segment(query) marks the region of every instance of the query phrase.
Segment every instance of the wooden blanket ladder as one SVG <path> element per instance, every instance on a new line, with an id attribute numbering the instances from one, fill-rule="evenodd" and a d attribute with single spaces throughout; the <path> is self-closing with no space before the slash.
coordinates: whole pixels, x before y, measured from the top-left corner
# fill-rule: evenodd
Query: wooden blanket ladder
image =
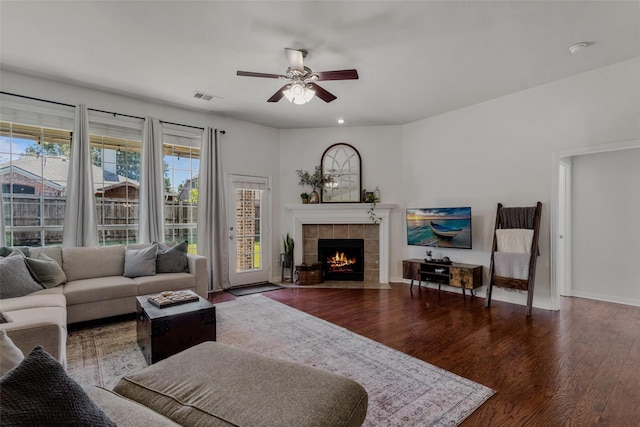
<path id="1" fill-rule="evenodd" d="M 537 202 L 537 205 L 533 207 L 505 207 L 499 202 L 497 208 L 496 219 L 494 231 L 490 265 L 490 282 L 487 288 L 485 303 L 485 307 L 489 308 L 491 303 L 492 288 L 497 285 L 497 287 L 527 291 L 527 304 L 526 317 L 531 316 L 536 268 L 536 261 L 539 254 L 538 242 L 539 238 L 540 219 L 542 206 L 542 202 Z M 516 228 L 533 229 L 533 238 L 531 244 L 529 261 L 528 278 L 524 279 L 497 276 L 495 273 L 495 264 L 494 255 L 498 248 L 498 242 L 496 230 L 501 229 L 518 229 Z"/>

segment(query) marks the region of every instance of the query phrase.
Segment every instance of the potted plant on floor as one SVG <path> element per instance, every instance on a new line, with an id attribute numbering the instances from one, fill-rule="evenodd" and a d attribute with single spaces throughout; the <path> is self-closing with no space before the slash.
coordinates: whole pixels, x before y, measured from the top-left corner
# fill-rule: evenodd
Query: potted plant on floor
<path id="1" fill-rule="evenodd" d="M 280 254 L 280 259 L 282 270 L 281 278 L 283 282 L 287 280 L 293 281 L 293 267 L 294 241 L 287 232 L 286 237 L 283 237 L 283 244 L 284 252 Z M 290 275 L 285 277 L 285 269 L 289 269 Z"/>

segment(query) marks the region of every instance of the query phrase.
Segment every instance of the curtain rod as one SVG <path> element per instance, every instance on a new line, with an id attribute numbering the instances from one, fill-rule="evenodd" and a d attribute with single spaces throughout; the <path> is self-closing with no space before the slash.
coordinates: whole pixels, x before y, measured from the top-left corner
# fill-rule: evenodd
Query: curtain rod
<path id="1" fill-rule="evenodd" d="M 172 122 L 160 120 L 160 123 L 163 123 L 179 126 L 196 129 L 204 131 L 206 129 L 205 128 L 197 126 L 183 124 Z M 224 130 L 220 130 L 216 129 L 222 134 L 226 134 L 226 131 Z"/>
<path id="2" fill-rule="evenodd" d="M 2 91 L 1 94 L 32 100 L 42 102 L 74 108 L 77 106 L 75 105 L 44 99 L 28 96 Z M 141 117 L 130 115 L 102 110 L 92 108 L 88 108 L 88 110 L 114 115 L 120 115 L 120 116 L 144 120 L 144 117 Z"/>
<path id="3" fill-rule="evenodd" d="M 75 108 L 75 105 L 54 101 L 33 97 L 11 93 L 10 92 L 0 91 L 0 94 L 18 97 L 26 99 L 49 103 L 68 107 Z M 137 116 L 102 110 L 92 108 L 88 108 L 88 110 L 109 114 L 138 119 L 145 120 L 145 118 Z M 161 123 L 163 123 L 180 126 L 197 129 L 204 131 L 203 127 L 188 125 L 172 122 L 160 120 Z M 223 134 L 227 133 L 223 130 L 219 132 Z"/>
<path id="4" fill-rule="evenodd" d="M 183 124 L 172 122 L 160 120 L 160 123 L 173 125 L 190 128 L 196 129 L 204 131 L 204 129 L 205 128 L 196 126 Z"/>
<path id="5" fill-rule="evenodd" d="M 125 117 L 138 119 L 141 120 L 145 120 L 145 118 L 143 117 L 136 116 L 119 113 L 96 109 L 92 108 L 88 108 L 88 110 L 99 112 L 116 116 L 117 115 Z"/>
<path id="6" fill-rule="evenodd" d="M 53 104 L 58 105 L 75 108 L 77 106 L 73 105 L 60 102 L 54 101 L 38 98 L 22 95 L 12 93 L 3 91 L 1 91 L 0 94 L 18 97 L 26 99 L 44 102 Z"/>

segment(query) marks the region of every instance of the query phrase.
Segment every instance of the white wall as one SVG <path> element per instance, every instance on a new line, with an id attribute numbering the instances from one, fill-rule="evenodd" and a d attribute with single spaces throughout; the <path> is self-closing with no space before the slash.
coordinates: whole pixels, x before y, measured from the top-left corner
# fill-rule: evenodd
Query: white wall
<path id="1" fill-rule="evenodd" d="M 602 144 L 640 137 L 640 57 L 462 109 L 398 127 L 319 129 L 281 131 L 282 187 L 282 203 L 296 203 L 300 192 L 294 170 L 299 168 L 310 169 L 319 162 L 322 151 L 335 142 L 346 142 L 355 145 L 363 158 L 365 187 L 379 185 L 382 192 L 382 201 L 400 205 L 392 217 L 390 274 L 391 280 L 401 280 L 401 262 L 403 258 L 424 256 L 424 248 L 406 246 L 404 208 L 411 207 L 472 206 L 473 219 L 473 250 L 438 250 L 440 256 L 448 256 L 455 261 L 484 265 L 487 278 L 497 202 L 510 206 L 534 205 L 538 200 L 543 203 L 540 242 L 541 255 L 538 261 L 535 288 L 534 307 L 550 308 L 550 258 L 549 235 L 552 167 L 552 153 L 570 148 Z M 525 304 L 527 295 L 496 289 L 493 298 Z M 291 219 L 282 209 L 282 231 L 291 230 Z M 477 294 L 484 297 L 484 288 Z"/>
<path id="2" fill-rule="evenodd" d="M 413 184 L 415 191 L 407 200 L 409 204 L 440 205 L 472 205 L 474 249 L 470 253 L 449 251 L 447 255 L 454 260 L 488 265 L 497 202 L 512 206 L 534 205 L 537 200 L 543 203 L 540 240 L 541 255 L 537 264 L 534 300 L 534 306 L 550 308 L 550 255 L 549 238 L 552 152 L 562 150 L 638 138 L 640 130 L 640 57 L 456 111 L 405 126 L 403 182 L 406 188 Z M 526 295 L 497 289 L 493 297 L 525 304 Z M 411 247 L 409 255 L 422 255 Z"/>
<path id="3" fill-rule="evenodd" d="M 280 164 L 279 153 L 279 132 L 275 129 L 222 117 L 211 113 L 190 110 L 152 102 L 143 101 L 123 95 L 106 92 L 2 70 L 1 89 L 6 92 L 75 105 L 82 102 L 91 108 L 142 117 L 149 116 L 156 117 L 161 120 L 200 127 L 208 126 L 225 130 L 222 153 L 224 171 L 228 173 L 262 176 L 271 178 L 271 187 L 277 189 L 279 185 Z M 273 206 L 280 206 L 279 191 L 271 191 Z M 279 253 L 280 240 L 276 238 L 270 240 L 274 253 Z M 274 235 L 279 236 L 279 222 L 276 215 Z"/>
<path id="4" fill-rule="evenodd" d="M 295 170 L 302 169 L 312 172 L 315 166 L 320 164 L 323 153 L 330 146 L 336 143 L 348 143 L 357 149 L 362 159 L 362 184 L 364 189 L 371 190 L 378 186 L 381 192 L 381 202 L 401 204 L 405 193 L 401 183 L 402 157 L 402 126 L 387 126 L 373 127 L 339 127 L 333 128 L 280 130 L 280 156 L 281 160 L 280 181 L 281 205 L 279 213 L 281 220 L 280 225 L 282 234 L 293 233 L 293 218 L 290 211 L 284 207 L 288 204 L 300 204 L 300 194 L 304 191 L 309 192 L 310 188 L 298 185 L 299 180 Z M 403 242 L 395 237 L 401 233 L 401 219 L 399 210 L 395 210 L 391 215 L 391 227 L 390 231 L 392 244 L 390 249 L 392 254 L 403 252 Z M 392 267 L 398 262 L 396 257 L 391 262 Z M 367 209 L 369 205 L 363 205 L 363 210 Z M 392 277 L 394 271 L 390 270 Z"/>
<path id="5" fill-rule="evenodd" d="M 572 295 L 636 305 L 640 305 L 640 220 L 640 148 L 576 156 L 572 160 L 572 258 Z"/>
<path id="6" fill-rule="evenodd" d="M 2 71 L 2 90 L 73 104 L 83 102 L 90 107 L 141 116 L 150 115 L 169 121 L 200 126 L 211 126 L 225 129 L 224 166 L 227 172 L 268 176 L 272 178 L 273 224 L 271 231 L 273 254 L 281 252 L 281 236 L 292 230 L 292 218 L 284 205 L 299 202 L 300 188 L 295 169 L 312 170 L 327 147 L 336 142 L 352 143 L 359 151 L 363 162 L 363 187 L 370 188 L 377 186 L 381 189 L 383 202 L 399 204 L 390 219 L 391 241 L 390 278 L 401 281 L 401 260 L 408 257 L 423 257 L 424 249 L 406 246 L 404 211 L 405 207 L 471 206 L 473 211 L 473 250 L 444 250 L 439 254 L 457 261 L 488 265 L 496 204 L 527 205 L 540 201 L 544 204 L 534 306 L 546 308 L 550 306 L 549 218 L 551 197 L 552 153 L 567 149 L 640 138 L 640 57 L 514 94 L 403 126 L 278 130 L 228 119 L 212 114 L 187 110 Z M 494 298 L 525 304 L 525 295 L 496 290 Z M 275 258 L 270 263 L 274 277 L 278 275 Z"/>

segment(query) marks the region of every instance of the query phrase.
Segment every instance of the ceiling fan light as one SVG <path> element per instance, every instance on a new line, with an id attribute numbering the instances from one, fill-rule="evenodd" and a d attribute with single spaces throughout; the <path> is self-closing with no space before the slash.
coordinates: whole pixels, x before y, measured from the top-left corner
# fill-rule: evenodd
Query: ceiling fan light
<path id="1" fill-rule="evenodd" d="M 289 102 L 293 102 L 294 98 L 294 96 L 292 92 L 290 87 L 286 89 L 283 92 L 284 95 Z"/>
<path id="2" fill-rule="evenodd" d="M 307 88 L 305 88 L 304 94 L 304 98 L 305 102 L 310 102 L 311 100 L 314 96 L 315 95 L 315 91 L 311 89 Z"/>
<path id="3" fill-rule="evenodd" d="M 296 104 L 301 105 L 306 103 L 310 101 L 315 95 L 315 91 L 310 89 L 303 84 L 298 82 L 291 83 L 282 93 L 288 101 Z"/>
<path id="4" fill-rule="evenodd" d="M 301 83 L 297 82 L 296 82 L 292 84 L 290 89 L 294 97 L 302 97 L 304 96 L 305 88 Z"/>

